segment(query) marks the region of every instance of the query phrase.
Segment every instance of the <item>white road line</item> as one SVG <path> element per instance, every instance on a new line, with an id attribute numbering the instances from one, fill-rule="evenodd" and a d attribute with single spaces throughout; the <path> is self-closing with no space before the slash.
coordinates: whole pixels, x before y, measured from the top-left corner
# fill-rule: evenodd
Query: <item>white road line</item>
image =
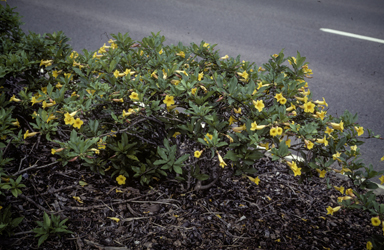
<path id="1" fill-rule="evenodd" d="M 324 28 L 320 28 L 321 31 L 327 32 L 344 36 L 346 36 L 361 39 L 371 41 L 380 43 L 384 43 L 384 40 L 370 37 L 366 36 L 359 35 L 351 33 L 341 31 L 330 29 Z"/>

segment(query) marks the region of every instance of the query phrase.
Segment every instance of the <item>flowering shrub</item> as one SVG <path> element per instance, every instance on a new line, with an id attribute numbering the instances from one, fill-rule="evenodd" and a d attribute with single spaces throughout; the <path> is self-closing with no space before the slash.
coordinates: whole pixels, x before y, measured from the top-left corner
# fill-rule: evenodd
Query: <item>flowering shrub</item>
<path id="1" fill-rule="evenodd" d="M 17 148 L 27 146 L 36 151 L 42 143 L 50 148 L 50 154 L 65 166 L 72 162 L 81 162 L 83 166 L 103 175 L 107 172 L 116 177 L 117 184 L 124 185 L 127 177 L 139 178 L 142 185 L 164 178 L 173 178 L 179 181 L 184 189 L 200 190 L 208 188 L 221 179 L 236 175 L 245 175 L 256 184 L 263 181 L 257 174 L 255 162 L 269 152 L 273 161 L 283 161 L 299 182 L 306 178 L 326 178 L 329 171 L 342 172 L 354 181 L 355 189 L 348 189 L 344 194 L 344 187 L 336 187 L 344 196 L 339 198 L 340 207 L 328 208 L 328 215 L 343 209 L 357 208 L 367 210 L 375 216 L 375 225 L 384 218 L 384 204 L 376 204 L 373 191 L 363 192 L 365 188 L 376 189 L 378 185 L 368 180 L 382 173 L 374 171 L 371 166 L 365 167 L 358 158 L 362 135 L 369 134 L 364 138 L 380 138 L 357 123 L 357 116 L 346 111 L 340 118 L 327 115 L 328 105 L 325 100 L 313 100 L 307 80 L 313 74 L 305 58 L 300 55 L 286 57 L 282 51 L 271 56 L 268 62 L 260 66 L 231 57 L 220 57 L 214 46 L 203 41 L 199 44 L 163 46 L 165 38 L 157 33 L 138 42 L 134 41 L 126 34 L 115 35 L 97 51 L 92 52 L 85 50 L 80 54 L 74 51 L 65 43 L 68 39 L 61 32 L 40 36 L 33 34 L 24 37 L 18 45 L 11 46 L 12 39 L 2 34 L 2 54 L 0 58 L 1 91 L 0 128 L 0 174 L 6 178 L 20 174 L 7 172 L 9 166 L 22 164 L 6 156 L 9 147 Z M 4 189 L 12 189 L 11 185 L 2 183 Z"/>

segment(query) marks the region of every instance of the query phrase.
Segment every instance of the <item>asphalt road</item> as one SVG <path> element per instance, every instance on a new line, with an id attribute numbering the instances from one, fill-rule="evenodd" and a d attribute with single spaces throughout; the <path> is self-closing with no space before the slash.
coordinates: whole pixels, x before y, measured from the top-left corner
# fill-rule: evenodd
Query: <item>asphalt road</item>
<path id="1" fill-rule="evenodd" d="M 268 60 L 269 56 L 285 48 L 285 54 L 295 56 L 297 51 L 306 57 L 314 77 L 308 81 L 313 96 L 318 99 L 325 98 L 331 108 L 327 113 L 341 115 L 346 109 L 353 113 L 359 113 L 359 123 L 365 128 L 369 128 L 384 137 L 384 43 L 370 41 L 324 32 L 319 28 L 326 28 L 384 40 L 384 1 L 380 0 L 276 0 L 272 1 L 266 0 L 160 0 L 117 0 L 111 1 L 89 0 L 52 0 L 48 1 L 30 0 L 7 0 L 11 6 L 17 6 L 16 10 L 23 16 L 24 30 L 39 33 L 49 33 L 61 30 L 71 39 L 70 43 L 77 52 L 83 49 L 95 50 L 108 41 L 111 33 L 129 33 L 132 39 L 138 40 L 160 30 L 167 40 L 166 44 L 176 44 L 180 41 L 187 46 L 192 42 L 199 43 L 203 40 L 209 43 L 218 45 L 221 55 L 227 54 L 234 57 L 241 55 L 243 60 L 253 61 L 260 65 Z M 361 147 L 364 163 L 373 163 L 375 170 L 384 170 L 384 162 L 379 162 L 384 153 L 384 140 L 369 140 Z"/>

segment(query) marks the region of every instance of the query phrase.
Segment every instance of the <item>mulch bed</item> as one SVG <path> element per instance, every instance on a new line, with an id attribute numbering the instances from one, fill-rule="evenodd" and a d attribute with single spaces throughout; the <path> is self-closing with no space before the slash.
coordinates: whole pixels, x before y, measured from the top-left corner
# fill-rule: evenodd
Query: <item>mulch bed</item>
<path id="1" fill-rule="evenodd" d="M 30 230 L 36 227 L 35 221 L 42 220 L 44 210 L 60 215 L 62 219 L 69 218 L 67 226 L 75 234 L 66 234 L 61 237 L 52 236 L 39 248 L 44 249 L 102 249 L 109 250 L 132 249 L 313 249 L 364 249 L 368 238 L 374 234 L 382 234 L 381 227 L 373 227 L 370 223 L 371 215 L 360 210 L 338 211 L 332 216 L 326 214 L 326 206 L 337 207 L 337 197 L 342 195 L 334 189 L 327 189 L 325 180 L 315 177 L 298 185 L 298 177 L 292 176 L 285 165 L 271 162 L 268 158 L 264 158 L 256 164 L 257 174 L 261 180 L 259 185 L 252 183 L 245 177 L 241 176 L 219 181 L 209 189 L 197 191 L 184 190 L 178 181 L 154 181 L 150 187 L 141 187 L 135 179 L 127 179 L 127 185 L 117 186 L 115 178 L 92 173 L 74 162 L 64 167 L 58 164 L 42 168 L 36 168 L 24 173 L 26 187 L 20 197 L 7 200 L 2 196 L 0 200 L 4 207 L 11 203 L 14 216 L 25 216 L 24 220 L 17 229 L 16 234 L 10 238 L 6 235 L 0 236 L 0 249 L 37 249 L 37 239 Z M 337 178 L 331 174 L 331 186 L 352 187 L 351 183 Z M 89 184 L 83 187 L 78 184 L 81 179 Z M 84 203 L 77 202 L 72 196 L 79 196 Z M 115 222 L 107 217 L 117 217 L 121 222 Z M 378 199 L 382 204 L 384 200 L 381 195 Z"/>

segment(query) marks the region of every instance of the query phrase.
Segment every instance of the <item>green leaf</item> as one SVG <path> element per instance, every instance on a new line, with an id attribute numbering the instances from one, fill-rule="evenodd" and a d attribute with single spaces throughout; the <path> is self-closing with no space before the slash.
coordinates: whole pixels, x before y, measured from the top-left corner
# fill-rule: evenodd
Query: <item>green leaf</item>
<path id="1" fill-rule="evenodd" d="M 224 159 L 228 159 L 232 161 L 238 161 L 239 158 L 238 157 L 234 151 L 230 150 L 231 151 L 228 151 L 224 157 Z"/>
<path id="2" fill-rule="evenodd" d="M 43 220 L 43 224 L 44 228 L 49 228 L 51 225 L 51 221 L 49 215 L 45 212 L 44 211 Z"/>
<path id="3" fill-rule="evenodd" d="M 190 154 L 186 154 L 182 156 L 178 159 L 177 160 L 174 164 L 178 165 L 183 163 L 183 162 L 189 158 Z"/>
<path id="4" fill-rule="evenodd" d="M 174 171 L 179 174 L 182 174 L 182 168 L 178 165 L 174 165 L 173 168 Z"/>
<path id="5" fill-rule="evenodd" d="M 368 181 L 367 181 L 365 185 L 367 189 L 377 189 L 378 187 L 379 186 L 375 183 Z"/>
<path id="6" fill-rule="evenodd" d="M 49 234 L 45 234 L 41 236 L 38 241 L 38 247 L 40 247 L 40 246 L 49 236 Z"/>
<path id="7" fill-rule="evenodd" d="M 152 164 L 157 165 L 162 165 L 167 163 L 169 161 L 167 160 L 157 160 Z"/>

